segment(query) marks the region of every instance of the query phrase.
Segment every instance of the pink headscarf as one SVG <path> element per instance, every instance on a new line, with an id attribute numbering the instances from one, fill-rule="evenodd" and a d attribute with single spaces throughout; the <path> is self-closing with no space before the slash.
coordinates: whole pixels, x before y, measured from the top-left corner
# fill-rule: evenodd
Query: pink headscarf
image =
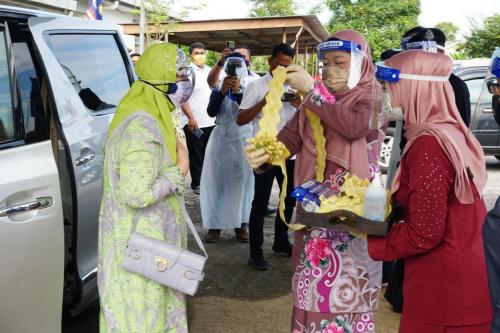
<path id="1" fill-rule="evenodd" d="M 361 78 L 357 85 L 353 88 L 343 92 L 335 93 L 335 97 L 345 105 L 350 107 L 357 103 L 361 97 L 366 97 L 367 95 L 372 93 L 374 73 L 375 73 L 375 68 L 372 62 L 371 50 L 363 36 L 359 33 L 353 30 L 342 30 L 333 34 L 332 37 L 347 41 L 352 41 L 361 46 L 361 50 L 366 56 L 362 59 L 360 74 L 361 72 Z M 380 89 L 380 85 L 376 84 L 376 88 Z"/>
<path id="2" fill-rule="evenodd" d="M 415 140 L 422 135 L 431 135 L 435 137 L 452 164 L 456 172 L 454 187 L 454 191 L 457 198 L 463 204 L 473 203 L 473 194 L 467 169 L 469 169 L 473 177 L 473 182 L 480 194 L 485 187 L 487 176 L 484 155 L 480 144 L 463 122 L 455 104 L 454 93 L 449 81 L 442 82 L 401 79 L 397 84 L 389 84 L 389 89 L 393 105 L 400 105 L 404 111 L 405 129 L 405 135 L 408 140 L 403 155 L 407 152 Z M 452 70 L 452 60 L 444 54 L 421 51 L 407 51 L 394 56 L 385 62 L 386 66 L 398 69 L 405 74 L 428 75 L 449 77 Z M 399 169 L 392 188 L 394 194 L 399 187 Z"/>

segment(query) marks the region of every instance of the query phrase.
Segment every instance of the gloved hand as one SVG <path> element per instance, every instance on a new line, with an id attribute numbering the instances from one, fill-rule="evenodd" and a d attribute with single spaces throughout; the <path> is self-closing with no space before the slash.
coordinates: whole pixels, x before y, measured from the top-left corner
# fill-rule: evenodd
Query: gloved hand
<path id="1" fill-rule="evenodd" d="M 248 163 L 251 167 L 252 169 L 256 169 L 263 165 L 264 164 L 269 160 L 269 155 L 267 155 L 264 149 L 256 149 L 254 144 L 248 144 L 245 148 L 245 157 Z"/>
<path id="2" fill-rule="evenodd" d="M 292 64 L 287 67 L 287 73 L 286 82 L 295 90 L 300 92 L 307 93 L 313 88 L 314 84 L 314 80 L 308 72 L 304 68 L 296 64 Z"/>

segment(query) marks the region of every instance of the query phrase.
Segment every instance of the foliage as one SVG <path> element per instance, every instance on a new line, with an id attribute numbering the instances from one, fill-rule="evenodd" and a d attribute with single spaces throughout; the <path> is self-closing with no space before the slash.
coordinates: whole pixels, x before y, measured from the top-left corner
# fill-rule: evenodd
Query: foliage
<path id="1" fill-rule="evenodd" d="M 285 16 L 294 15 L 297 9 L 297 5 L 296 0 L 248 0 L 252 5 L 250 16 L 254 17 L 273 16 Z"/>
<path id="2" fill-rule="evenodd" d="M 465 60 L 469 59 L 469 56 L 463 51 L 458 51 L 451 54 L 450 55 L 452 59 L 457 60 Z"/>
<path id="3" fill-rule="evenodd" d="M 176 25 L 178 21 L 184 19 L 190 11 L 198 10 L 203 8 L 203 5 L 195 6 L 183 6 L 183 11 L 173 14 L 172 9 L 177 0 L 144 0 L 146 28 L 146 45 L 154 44 L 161 41 L 168 40 L 168 31 L 173 29 Z M 140 16 L 140 9 L 130 11 L 134 14 Z"/>
<path id="4" fill-rule="evenodd" d="M 500 14 L 495 14 L 486 18 L 481 26 L 476 23 L 473 24 L 470 34 L 465 36 L 465 42 L 459 50 L 462 51 L 472 58 L 482 57 L 489 58 L 496 47 L 500 46 Z"/>
<path id="5" fill-rule="evenodd" d="M 456 39 L 456 35 L 459 30 L 459 29 L 456 25 L 451 22 L 441 22 L 437 24 L 436 24 L 435 28 L 437 28 L 443 31 L 447 41 L 455 41 Z"/>
<path id="6" fill-rule="evenodd" d="M 372 50 L 374 59 L 378 59 L 381 53 L 390 48 L 399 47 L 399 42 L 404 32 L 417 25 L 417 20 L 420 13 L 420 0 L 359 0 L 355 1 L 345 0 L 325 0 L 327 6 L 331 11 L 333 15 L 328 27 L 331 32 L 347 29 L 353 29 L 363 34 Z"/>

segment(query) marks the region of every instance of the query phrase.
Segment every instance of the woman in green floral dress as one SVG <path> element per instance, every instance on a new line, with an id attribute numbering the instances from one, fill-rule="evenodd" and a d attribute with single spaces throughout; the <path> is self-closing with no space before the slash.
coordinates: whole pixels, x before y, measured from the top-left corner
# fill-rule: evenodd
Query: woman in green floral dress
<path id="1" fill-rule="evenodd" d="M 175 109 L 171 99 L 166 97 L 167 83 L 175 83 L 177 50 L 172 44 L 158 44 L 148 48 L 134 67 L 138 78 L 119 105 L 109 131 L 105 149 L 103 196 L 101 205 L 99 231 L 98 285 L 101 305 L 100 333 L 171 333 L 187 332 L 186 307 L 184 294 L 142 277 L 128 272 L 121 268 L 128 239 L 132 231 L 132 225 L 138 210 L 142 210 L 137 226 L 137 232 L 166 242 L 175 246 L 186 247 L 186 227 L 177 197 L 181 198 L 184 186 L 184 177 L 188 169 L 187 149 L 176 138 L 171 112 Z"/>

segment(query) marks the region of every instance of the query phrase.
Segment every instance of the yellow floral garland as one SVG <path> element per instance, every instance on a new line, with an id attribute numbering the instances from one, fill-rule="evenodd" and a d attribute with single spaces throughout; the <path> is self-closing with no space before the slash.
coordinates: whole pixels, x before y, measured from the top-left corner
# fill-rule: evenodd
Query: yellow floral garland
<path id="1" fill-rule="evenodd" d="M 321 123 L 320 118 L 309 109 L 305 109 L 305 113 L 310 123 L 315 144 L 316 148 L 316 166 L 317 164 L 316 173 L 316 179 L 319 183 L 324 181 L 324 174 L 326 166 L 326 140 L 324 136 L 324 129 Z"/>
<path id="2" fill-rule="evenodd" d="M 280 120 L 280 112 L 282 105 L 281 97 L 285 91 L 284 86 L 286 79 L 286 68 L 279 66 L 272 72 L 273 76 L 269 84 L 269 92 L 266 96 L 266 104 L 262 109 L 263 116 L 259 121 L 259 125 L 260 129 L 255 138 L 249 140 L 250 143 L 254 144 L 257 149 L 263 148 L 269 156 L 271 165 L 279 166 L 283 174 L 284 179 L 280 196 L 279 213 L 282 220 L 292 231 L 297 231 L 306 227 L 300 224 L 291 224 L 287 223 L 284 214 L 286 191 L 288 181 L 286 169 L 286 158 L 291 154 L 282 142 L 277 141 L 277 126 Z"/>

